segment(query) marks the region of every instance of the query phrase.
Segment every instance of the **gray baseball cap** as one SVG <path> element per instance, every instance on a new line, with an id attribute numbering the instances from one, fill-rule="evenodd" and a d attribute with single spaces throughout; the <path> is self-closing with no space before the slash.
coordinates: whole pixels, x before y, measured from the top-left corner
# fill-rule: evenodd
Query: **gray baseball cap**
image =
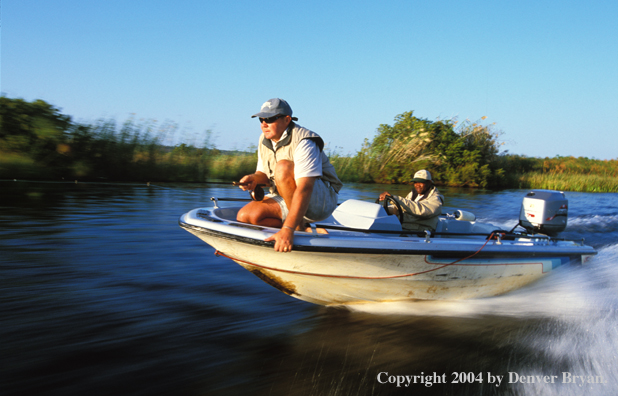
<path id="1" fill-rule="evenodd" d="M 433 184 L 432 178 L 430 172 L 426 170 L 420 170 L 415 173 L 414 177 L 411 181 L 411 182 L 416 183 L 416 182 L 427 183 Z"/>
<path id="2" fill-rule="evenodd" d="M 292 116 L 293 112 L 290 106 L 285 100 L 277 98 L 273 98 L 265 102 L 262 106 L 259 113 L 253 115 L 252 118 L 258 117 L 261 118 L 267 118 L 272 117 L 278 115 L 283 115 Z M 299 119 L 295 117 L 291 117 L 295 121 Z"/>

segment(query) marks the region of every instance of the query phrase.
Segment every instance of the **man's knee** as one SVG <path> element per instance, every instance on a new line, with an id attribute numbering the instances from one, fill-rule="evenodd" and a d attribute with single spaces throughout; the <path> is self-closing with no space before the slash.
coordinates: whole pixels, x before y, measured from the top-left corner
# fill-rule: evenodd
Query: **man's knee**
<path id="1" fill-rule="evenodd" d="M 281 227 L 282 223 L 281 218 L 281 210 L 279 204 L 273 200 L 267 199 L 266 201 L 260 202 L 253 201 L 241 208 L 237 215 L 237 221 L 250 224 L 267 226 L 272 227 Z"/>
<path id="2" fill-rule="evenodd" d="M 262 212 L 251 203 L 246 205 L 240 209 L 237 215 L 237 221 L 250 224 L 259 224 L 262 217 Z"/>
<path id="3" fill-rule="evenodd" d="M 277 183 L 294 180 L 294 162 L 286 160 L 282 160 L 277 162 L 275 170 L 275 179 Z"/>
<path id="4" fill-rule="evenodd" d="M 237 214 L 237 221 L 245 223 L 250 223 L 251 217 L 251 211 L 247 210 L 247 206 L 245 206 L 241 208 Z"/>

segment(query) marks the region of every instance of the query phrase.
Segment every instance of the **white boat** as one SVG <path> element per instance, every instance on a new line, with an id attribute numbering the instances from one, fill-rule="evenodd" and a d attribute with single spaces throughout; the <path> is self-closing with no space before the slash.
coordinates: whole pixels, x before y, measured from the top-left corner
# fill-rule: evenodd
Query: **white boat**
<path id="1" fill-rule="evenodd" d="M 314 227 L 311 232 L 295 232 L 293 251 L 288 253 L 275 252 L 272 242 L 263 241 L 279 229 L 236 222 L 236 215 L 240 207 L 220 207 L 216 198 L 214 208 L 197 208 L 181 216 L 179 225 L 216 249 L 216 254 L 232 259 L 267 283 L 295 298 L 321 305 L 332 305 L 411 300 L 444 300 L 482 298 L 506 293 L 535 281 L 560 266 L 573 261 L 584 262 L 597 252 L 585 243 L 559 239 L 552 235 L 566 228 L 567 206 L 563 193 L 538 190 L 529 193 L 523 201 L 519 224 L 527 230 L 523 232 L 504 231 L 491 224 L 476 222 L 473 214 L 457 211 L 440 218 L 436 231 L 419 234 L 405 232 L 396 216 L 389 216 L 380 204 L 350 199 L 340 205 L 330 218 L 316 225 L 327 230 L 328 234 L 317 233 Z"/>

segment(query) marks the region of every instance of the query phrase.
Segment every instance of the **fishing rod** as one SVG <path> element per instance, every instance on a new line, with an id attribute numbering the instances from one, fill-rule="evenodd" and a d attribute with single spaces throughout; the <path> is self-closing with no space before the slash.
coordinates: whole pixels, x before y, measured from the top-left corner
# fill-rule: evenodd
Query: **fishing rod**
<path id="1" fill-rule="evenodd" d="M 265 195 L 263 188 L 267 184 L 256 184 L 254 190 L 250 191 L 251 199 L 238 198 L 218 198 L 218 200 L 223 201 L 248 201 L 252 200 L 257 201 L 261 201 L 264 199 Z M 150 186 L 166 189 L 192 194 L 198 194 L 194 193 L 188 192 L 177 189 L 155 185 L 151 185 L 149 181 L 146 185 Z M 205 182 L 196 182 L 202 184 L 214 184 L 229 185 L 229 182 L 203 181 Z M 234 186 L 248 186 L 252 183 L 248 182 L 239 182 L 233 181 L 231 184 Z"/>
<path id="2" fill-rule="evenodd" d="M 261 201 L 263 200 L 265 195 L 262 187 L 266 187 L 266 184 L 256 184 L 254 190 L 250 193 L 253 200 L 257 201 Z M 250 182 L 232 182 L 233 185 L 238 186 L 247 186 L 251 184 Z"/>
<path id="3" fill-rule="evenodd" d="M 24 180 L 13 178 L 15 179 L 0 179 L 0 182 L 50 184 L 68 184 L 118 186 L 123 186 L 127 187 L 131 186 L 136 187 L 143 187 L 143 186 L 169 190 L 183 193 L 185 194 L 200 195 L 200 194 L 175 188 L 163 186 L 149 182 L 136 183 L 136 182 L 121 183 L 117 182 L 90 181 L 68 180 Z M 264 192 L 262 188 L 265 184 L 258 184 L 255 190 L 251 192 L 253 197 L 255 195 L 254 200 L 262 200 L 264 197 Z M 230 182 L 211 181 L 204 181 L 202 182 L 193 182 L 190 184 L 209 184 L 230 185 Z M 236 198 L 222 198 L 221 201 L 249 201 L 252 199 Z M 248 183 L 231 182 L 231 184 L 236 186 L 247 185 L 250 183 Z"/>

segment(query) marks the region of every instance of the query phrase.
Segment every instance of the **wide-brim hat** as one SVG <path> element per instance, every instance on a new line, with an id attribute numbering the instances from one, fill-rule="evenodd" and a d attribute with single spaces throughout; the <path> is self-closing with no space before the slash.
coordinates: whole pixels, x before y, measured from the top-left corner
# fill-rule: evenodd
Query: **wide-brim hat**
<path id="1" fill-rule="evenodd" d="M 433 183 L 431 175 L 429 171 L 425 170 L 419 170 L 414 174 L 414 178 L 410 181 L 414 183 L 418 182 L 423 183 L 428 183 L 432 184 Z"/>
<path id="2" fill-rule="evenodd" d="M 274 116 L 281 115 L 292 116 L 293 112 L 289 104 L 285 100 L 277 98 L 273 98 L 265 102 L 262 106 L 259 113 L 257 113 L 251 116 L 253 118 L 257 117 L 262 118 L 269 118 Z M 291 117 L 295 122 L 299 119 L 295 117 Z"/>

